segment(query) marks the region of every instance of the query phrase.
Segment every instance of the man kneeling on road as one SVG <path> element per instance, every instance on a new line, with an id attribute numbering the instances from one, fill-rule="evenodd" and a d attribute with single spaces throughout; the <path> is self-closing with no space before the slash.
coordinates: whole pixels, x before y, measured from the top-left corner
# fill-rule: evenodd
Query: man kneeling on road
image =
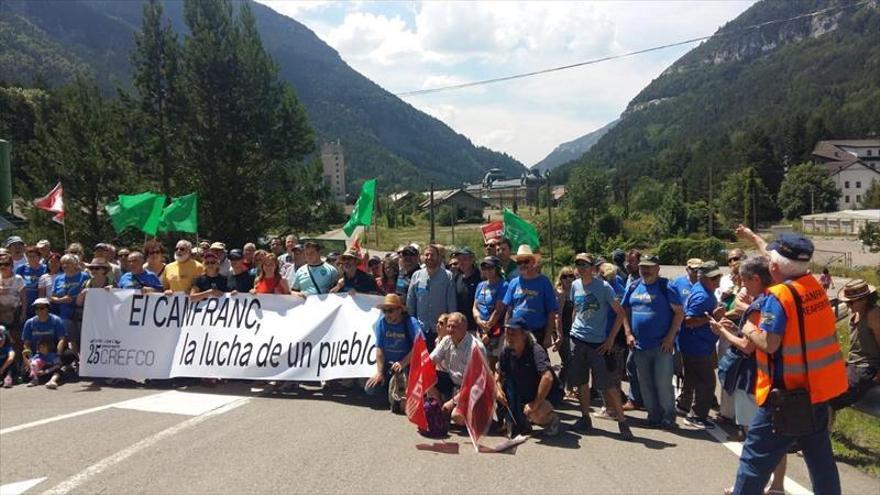
<path id="1" fill-rule="evenodd" d="M 562 388 L 552 369 L 549 356 L 542 346 L 537 343 L 531 333 L 526 330 L 526 322 L 521 318 L 515 317 L 510 319 L 506 325 L 506 345 L 499 360 L 496 375 L 496 391 L 497 399 L 506 409 L 506 420 L 508 424 L 508 435 L 512 437 L 530 430 L 530 425 L 542 426 L 547 435 L 552 436 L 558 434 L 560 421 L 558 414 L 553 409 L 561 403 Z"/>
<path id="2" fill-rule="evenodd" d="M 436 386 L 432 388 L 426 393 L 441 402 L 446 399 L 442 407 L 444 414 L 452 419 L 455 424 L 465 425 L 465 418 L 456 407 L 458 393 L 471 356 L 474 345 L 486 356 L 486 350 L 481 341 L 467 330 L 466 316 L 459 312 L 453 312 L 448 315 L 447 322 L 447 335 L 437 342 L 436 346 L 430 356 L 438 371 L 442 370 L 448 373 L 450 381 L 441 380 Z"/>
<path id="3" fill-rule="evenodd" d="M 385 295 L 384 302 L 377 306 L 383 313 L 374 326 L 374 334 L 376 342 L 376 374 L 367 381 L 364 390 L 369 396 L 387 392 L 389 382 L 393 374 L 403 373 L 409 365 L 413 344 L 421 330 L 419 322 L 413 317 L 409 316 L 400 296 L 396 294 Z"/>

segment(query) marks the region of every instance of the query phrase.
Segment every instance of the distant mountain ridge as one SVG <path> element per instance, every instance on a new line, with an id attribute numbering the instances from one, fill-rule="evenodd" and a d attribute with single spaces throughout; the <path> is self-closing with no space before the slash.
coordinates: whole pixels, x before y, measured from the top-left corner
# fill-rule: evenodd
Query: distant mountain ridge
<path id="1" fill-rule="evenodd" d="M 260 4 L 250 2 L 265 47 L 279 66 L 281 76 L 293 85 L 320 140 L 342 140 L 346 159 L 349 192 L 355 192 L 363 178 L 378 177 L 382 189 L 425 188 L 431 182 L 438 186 L 453 186 L 480 180 L 490 168 L 499 168 L 509 176 L 520 176 L 526 167 L 508 155 L 478 146 L 437 119 L 418 110 L 380 87 L 348 66 L 335 51 L 305 26 Z M 134 44 L 133 33 L 140 29 L 143 3 L 129 0 L 111 1 L 94 0 L 44 1 L 2 0 L 0 11 L 0 80 L 29 85 L 37 77 L 53 85 L 69 82 L 78 71 L 88 74 L 110 95 L 116 87 L 130 88 L 131 72 L 129 57 Z M 178 33 L 185 33 L 182 1 L 164 0 L 165 15 Z"/>
<path id="2" fill-rule="evenodd" d="M 618 123 L 620 119 L 615 120 L 587 134 L 568 142 L 563 143 L 559 145 L 549 154 L 543 159 L 531 167 L 531 170 L 543 172 L 554 169 L 563 164 L 578 159 L 594 145 Z"/>

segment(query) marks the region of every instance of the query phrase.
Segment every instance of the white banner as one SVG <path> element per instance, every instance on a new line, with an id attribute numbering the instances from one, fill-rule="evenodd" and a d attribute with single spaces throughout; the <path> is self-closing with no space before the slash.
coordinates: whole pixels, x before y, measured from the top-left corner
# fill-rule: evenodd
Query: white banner
<path id="1" fill-rule="evenodd" d="M 238 295 L 204 299 L 196 303 L 183 295 L 142 294 L 132 290 L 90 290 L 87 295 L 83 318 L 80 373 L 84 376 L 138 379 L 182 377 L 318 381 L 345 378 L 369 377 L 375 373 L 375 341 L 372 328 L 381 313 L 374 307 L 382 301 L 381 297 L 369 295 L 336 295 L 309 296 L 306 300 L 290 296 L 266 295 Z"/>

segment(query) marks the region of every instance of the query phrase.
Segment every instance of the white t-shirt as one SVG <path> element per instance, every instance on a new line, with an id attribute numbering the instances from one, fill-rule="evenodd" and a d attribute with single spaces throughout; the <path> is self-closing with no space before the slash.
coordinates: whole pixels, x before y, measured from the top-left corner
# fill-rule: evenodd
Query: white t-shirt
<path id="1" fill-rule="evenodd" d="M 0 277 L 0 306 L 7 308 L 18 308 L 21 304 L 21 292 L 24 288 L 26 284 L 23 278 L 19 275 L 13 275 L 12 277 L 6 278 Z"/>

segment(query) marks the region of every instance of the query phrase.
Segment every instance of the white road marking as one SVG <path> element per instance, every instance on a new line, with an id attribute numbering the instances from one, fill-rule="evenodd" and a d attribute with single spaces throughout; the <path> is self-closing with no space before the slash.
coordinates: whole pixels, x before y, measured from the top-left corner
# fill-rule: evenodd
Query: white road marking
<path id="1" fill-rule="evenodd" d="M 234 396 L 214 394 L 204 394 L 184 392 L 173 390 L 127 400 L 55 416 L 6 428 L 0 430 L 0 436 L 56 422 L 113 408 L 139 410 L 143 411 L 197 416 L 216 408 L 240 399 L 240 396 Z"/>
<path id="2" fill-rule="evenodd" d="M 71 477 L 43 493 L 43 495 L 65 495 L 109 468 L 146 449 L 169 437 L 173 436 L 187 429 L 194 427 L 211 418 L 228 412 L 247 403 L 251 398 L 244 397 L 198 416 L 193 417 L 144 439 L 120 451 L 105 458 L 90 466 L 83 471 Z"/>
<path id="3" fill-rule="evenodd" d="M 46 477 L 42 477 L 29 480 L 11 483 L 0 486 L 0 495 L 20 495 L 48 478 Z"/>
<path id="4" fill-rule="evenodd" d="M 739 458 L 742 454 L 742 444 L 739 442 L 728 441 L 726 438 L 727 434 L 722 428 L 716 426 L 716 428 L 706 430 L 713 438 L 735 454 Z M 784 479 L 784 488 L 787 493 L 793 495 L 813 495 L 812 491 L 806 488 L 787 476 Z"/>

